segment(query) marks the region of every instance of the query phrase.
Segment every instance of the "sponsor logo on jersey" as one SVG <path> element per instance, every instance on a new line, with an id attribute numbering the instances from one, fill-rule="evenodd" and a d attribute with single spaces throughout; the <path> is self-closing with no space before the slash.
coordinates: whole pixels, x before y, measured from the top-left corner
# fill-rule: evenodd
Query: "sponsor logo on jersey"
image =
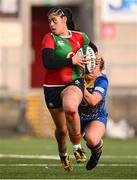
<path id="1" fill-rule="evenodd" d="M 64 42 L 62 40 L 58 40 L 57 42 L 59 46 L 64 46 Z"/>
<path id="2" fill-rule="evenodd" d="M 101 92 L 102 93 L 104 93 L 105 90 L 101 87 L 95 87 L 95 90 L 97 90 Z"/>
<path id="3" fill-rule="evenodd" d="M 55 105 L 51 102 L 49 102 L 49 107 L 53 107 Z"/>
<path id="4" fill-rule="evenodd" d="M 77 80 L 76 79 L 75 84 L 79 85 L 81 83 L 79 82 L 81 81 Z"/>

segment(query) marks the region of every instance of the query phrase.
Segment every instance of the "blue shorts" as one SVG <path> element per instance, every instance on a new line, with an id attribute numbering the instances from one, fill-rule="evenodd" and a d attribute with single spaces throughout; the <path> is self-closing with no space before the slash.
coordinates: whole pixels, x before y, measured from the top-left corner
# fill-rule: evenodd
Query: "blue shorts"
<path id="1" fill-rule="evenodd" d="M 102 122 L 105 126 L 106 128 L 107 122 L 107 117 L 105 116 L 102 116 L 98 117 L 98 118 L 94 120 L 95 119 L 87 119 L 83 117 L 80 118 L 81 128 L 81 132 L 83 132 L 85 128 L 90 122 L 97 121 Z"/>

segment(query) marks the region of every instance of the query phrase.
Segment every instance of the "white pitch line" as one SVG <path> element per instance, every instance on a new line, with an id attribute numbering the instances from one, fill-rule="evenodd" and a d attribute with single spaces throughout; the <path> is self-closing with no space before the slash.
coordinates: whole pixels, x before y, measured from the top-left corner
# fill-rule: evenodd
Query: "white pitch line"
<path id="1" fill-rule="evenodd" d="M 27 155 L 11 154 L 0 154 L 0 158 L 18 158 L 25 159 L 23 158 L 32 159 L 45 159 L 58 160 L 60 159 L 58 155 Z M 124 155 L 126 156 L 120 155 L 119 156 L 113 155 L 104 155 L 102 156 L 101 157 L 101 158 L 108 159 L 137 159 L 137 155 L 126 155 L 128 156 Z M 72 156 L 71 154 L 71 158 L 74 158 L 73 154 Z"/>
<path id="2" fill-rule="evenodd" d="M 59 156 L 55 155 L 26 155 L 12 154 L 0 154 L 0 158 L 17 158 L 26 159 L 24 158 L 31 159 L 48 159 L 51 160 L 49 159 L 54 160 L 59 160 Z"/>
<path id="3" fill-rule="evenodd" d="M 58 166 L 59 168 L 60 164 L 0 164 L 0 167 L 46 167 L 44 168 L 53 167 L 57 167 Z M 137 167 L 137 164 L 107 164 L 101 163 L 96 166 L 105 167 Z M 82 167 L 86 165 L 83 164 L 75 164 L 72 166 L 78 167 L 82 166 Z"/>
<path id="4" fill-rule="evenodd" d="M 101 157 L 101 158 L 112 159 L 137 159 L 137 155 L 118 155 L 120 156 L 114 155 L 104 155 L 102 156 Z"/>

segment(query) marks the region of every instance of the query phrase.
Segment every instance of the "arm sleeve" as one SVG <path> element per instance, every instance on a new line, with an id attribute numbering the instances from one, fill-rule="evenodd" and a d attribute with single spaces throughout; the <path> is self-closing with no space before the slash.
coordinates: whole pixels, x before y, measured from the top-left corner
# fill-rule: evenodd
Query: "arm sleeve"
<path id="1" fill-rule="evenodd" d="M 42 58 L 43 64 L 46 69 L 55 69 L 60 68 L 65 66 L 69 66 L 72 65 L 72 59 L 69 58 L 63 59 L 56 58 L 55 55 L 54 49 L 49 48 L 45 48 L 43 49 L 42 50 Z"/>
<path id="2" fill-rule="evenodd" d="M 89 39 L 87 35 L 85 34 L 87 33 L 81 32 L 83 36 L 84 40 L 83 45 L 88 45 L 89 43 Z"/>
<path id="3" fill-rule="evenodd" d="M 106 95 L 108 87 L 108 79 L 105 77 L 99 77 L 96 81 L 95 83 L 94 92 L 98 92 L 102 97 L 102 99 L 104 99 Z"/>

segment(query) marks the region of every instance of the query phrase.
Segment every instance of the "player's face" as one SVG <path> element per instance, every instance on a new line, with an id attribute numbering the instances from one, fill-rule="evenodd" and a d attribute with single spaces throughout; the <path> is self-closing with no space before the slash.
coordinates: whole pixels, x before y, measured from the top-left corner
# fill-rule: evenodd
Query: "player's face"
<path id="1" fill-rule="evenodd" d="M 92 80 L 96 78 L 101 72 L 100 73 L 100 68 L 97 66 L 96 66 L 93 71 L 92 73 L 86 75 L 86 77 L 88 80 Z"/>
<path id="2" fill-rule="evenodd" d="M 52 14 L 50 14 L 48 18 L 49 24 L 49 26 L 51 30 L 51 32 L 57 35 L 59 35 L 63 34 L 66 27 L 66 17 L 64 16 L 65 17 L 61 17 L 61 16 L 54 13 Z"/>

